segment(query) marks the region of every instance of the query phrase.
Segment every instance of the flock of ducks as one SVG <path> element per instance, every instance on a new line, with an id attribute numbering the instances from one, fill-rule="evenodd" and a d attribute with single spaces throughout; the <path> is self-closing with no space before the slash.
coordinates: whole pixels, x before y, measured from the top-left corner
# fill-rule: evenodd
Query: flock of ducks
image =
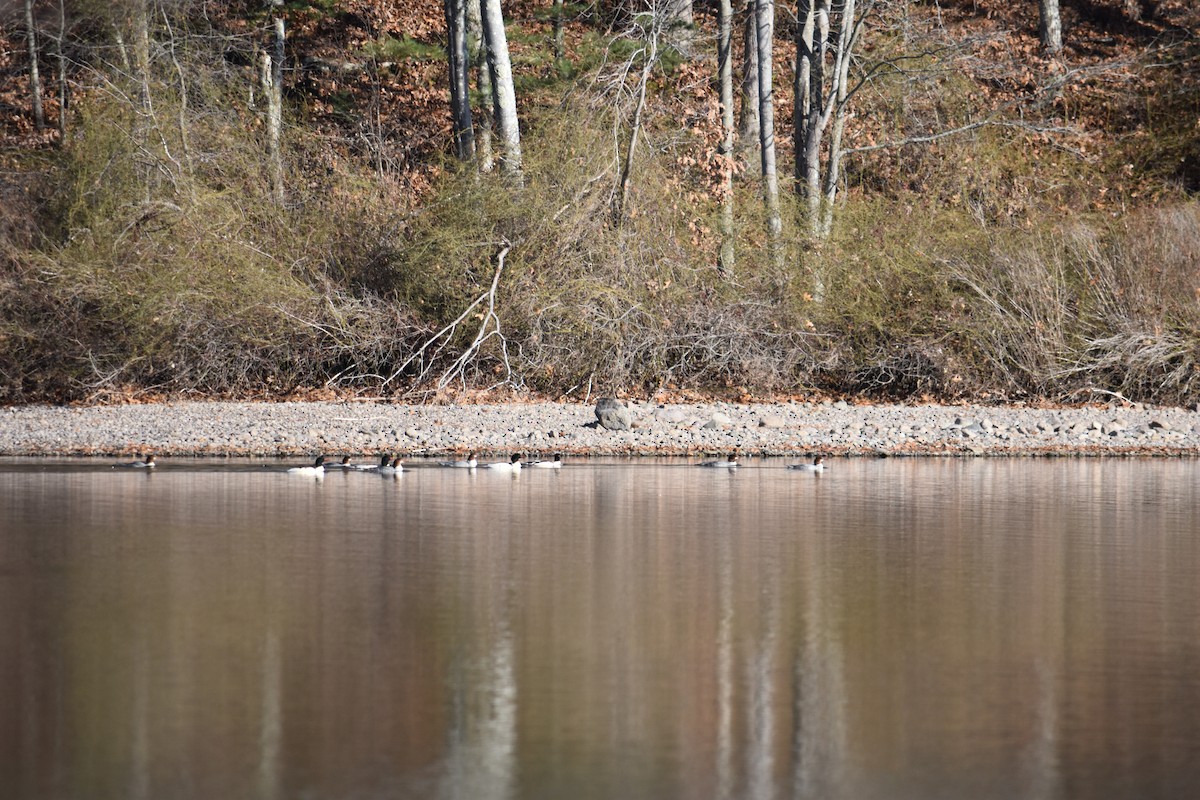
<path id="1" fill-rule="evenodd" d="M 363 465 L 353 464 L 350 455 L 344 456 L 338 464 L 327 464 L 325 456 L 317 456 L 312 465 L 291 467 L 285 471 L 290 474 L 305 475 L 321 475 L 328 471 L 336 470 L 369 472 L 385 475 L 395 475 L 404 471 L 401 456 L 383 455 L 378 465 Z M 471 451 L 464 460 L 437 462 L 440 467 L 464 469 L 475 469 L 481 466 L 486 469 L 499 472 L 517 473 L 523 468 L 546 469 L 560 469 L 563 463 L 561 455 L 557 454 L 550 460 L 522 461 L 520 454 L 513 454 L 509 460 L 479 465 L 476 451 Z M 740 465 L 736 450 L 723 459 L 705 462 L 698 466 L 710 468 L 737 469 Z M 156 467 L 154 454 L 147 454 L 134 461 L 114 464 L 114 468 L 146 469 Z M 788 469 L 817 473 L 824 471 L 824 457 L 818 454 L 813 456 L 811 463 L 789 464 Z"/>

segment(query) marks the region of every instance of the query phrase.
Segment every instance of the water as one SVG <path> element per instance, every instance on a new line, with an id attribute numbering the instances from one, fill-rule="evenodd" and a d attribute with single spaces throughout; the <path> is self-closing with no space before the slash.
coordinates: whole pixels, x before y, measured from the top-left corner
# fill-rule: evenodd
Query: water
<path id="1" fill-rule="evenodd" d="M 1200 462 L 1189 460 L 838 460 L 819 477 L 782 470 L 780 461 L 752 462 L 738 473 L 693 468 L 680 461 L 592 461 L 512 476 L 419 466 L 397 479 L 361 474 L 298 479 L 249 462 L 170 461 L 154 471 L 112 470 L 102 461 L 0 460 L 0 795 L 6 798 L 1139 798 L 1194 796 L 1200 777 Z"/>

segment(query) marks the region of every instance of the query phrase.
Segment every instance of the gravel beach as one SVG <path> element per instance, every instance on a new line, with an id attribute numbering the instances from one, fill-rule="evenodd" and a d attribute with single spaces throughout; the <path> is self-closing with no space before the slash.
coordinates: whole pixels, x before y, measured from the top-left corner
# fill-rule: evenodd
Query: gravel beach
<path id="1" fill-rule="evenodd" d="M 224 456 L 400 453 L 415 458 L 476 450 L 481 454 L 674 455 L 723 453 L 737 447 L 745 456 L 793 456 L 817 452 L 833 455 L 1133 455 L 1200 456 L 1200 412 L 1177 408 L 1149 408 L 1128 404 L 1046 409 L 1001 406 L 873 405 L 825 402 L 667 404 L 628 402 L 631 430 L 612 431 L 599 427 L 593 405 L 556 403 L 485 405 L 406 405 L 358 401 L 285 403 L 188 402 L 92 407 L 25 406 L 0 409 L 0 456 L 113 455 L 152 452 L 160 456 Z"/>

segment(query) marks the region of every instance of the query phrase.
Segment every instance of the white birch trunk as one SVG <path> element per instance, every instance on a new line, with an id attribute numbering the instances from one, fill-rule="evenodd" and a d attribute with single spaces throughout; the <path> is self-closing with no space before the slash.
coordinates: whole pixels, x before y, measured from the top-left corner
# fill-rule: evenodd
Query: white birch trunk
<path id="1" fill-rule="evenodd" d="M 1059 4 L 1059 0 L 1039 0 L 1039 38 L 1044 49 L 1051 54 L 1058 54 L 1062 48 L 1062 28 Z"/>
<path id="2" fill-rule="evenodd" d="M 773 46 L 774 0 L 756 0 L 755 12 L 758 50 L 759 113 L 760 121 L 760 151 L 764 197 L 768 214 L 768 233 L 773 242 L 778 240 L 782 229 L 779 205 L 775 150 L 773 88 Z"/>
<path id="3" fill-rule="evenodd" d="M 722 207 L 720 217 L 721 244 L 718 259 L 718 269 L 727 274 L 733 271 L 735 257 L 733 227 L 733 151 L 735 140 L 734 102 L 732 72 L 732 0 L 719 0 L 718 13 L 718 73 L 722 126 L 722 139 L 719 151 L 722 174 Z"/>
<path id="4" fill-rule="evenodd" d="M 522 170 L 522 160 L 519 127 L 516 108 L 515 92 L 500 0 L 482 0 L 481 6 L 484 37 L 487 49 L 487 56 L 493 91 L 494 113 L 503 148 L 502 168 L 506 174 L 519 178 Z"/>
<path id="5" fill-rule="evenodd" d="M 809 111 L 808 120 L 804 128 L 803 155 L 805 168 L 804 181 L 797 185 L 802 187 L 807 201 L 810 233 L 815 236 L 819 235 L 821 188 L 821 149 L 825 129 L 829 119 L 824 83 L 824 65 L 827 49 L 831 0 L 819 0 L 814 16 L 814 47 L 811 62 Z"/>
<path id="6" fill-rule="evenodd" d="M 804 143 L 806 139 L 806 130 L 812 99 L 811 82 L 813 63 L 813 54 L 815 19 L 813 0 L 799 0 L 797 12 L 796 43 L 796 68 L 794 82 L 793 136 L 794 174 L 796 187 L 802 186 L 806 173 L 806 167 Z"/>
<path id="7" fill-rule="evenodd" d="M 272 54 L 264 53 L 262 70 L 265 96 L 268 102 L 267 126 L 268 130 L 268 151 L 272 196 L 277 204 L 283 205 L 285 199 L 282 154 L 281 150 L 282 116 L 283 63 L 285 48 L 285 24 L 282 18 L 277 17 L 274 21 L 275 40 Z"/>

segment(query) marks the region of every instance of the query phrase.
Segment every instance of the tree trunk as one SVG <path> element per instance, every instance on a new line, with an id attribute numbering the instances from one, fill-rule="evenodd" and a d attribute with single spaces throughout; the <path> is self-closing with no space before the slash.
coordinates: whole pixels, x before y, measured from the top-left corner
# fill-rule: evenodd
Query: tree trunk
<path id="1" fill-rule="evenodd" d="M 768 233 L 773 243 L 777 242 L 782 230 L 779 203 L 775 151 L 773 90 L 773 50 L 774 0 L 756 0 L 755 14 L 757 35 L 761 165 L 762 171 L 764 196 L 768 214 Z"/>
<path id="2" fill-rule="evenodd" d="M 1059 0 L 1039 0 L 1039 35 L 1042 46 L 1049 54 L 1058 54 L 1062 48 L 1062 29 L 1059 5 Z"/>
<path id="3" fill-rule="evenodd" d="M 181 148 L 189 176 L 195 173 L 190 150 L 188 120 L 188 106 L 189 98 L 185 72 L 178 59 L 174 32 L 166 8 L 160 6 L 164 25 L 168 35 L 168 50 L 173 65 L 177 73 L 179 88 L 179 98 L 177 120 Z"/>
<path id="4" fill-rule="evenodd" d="M 821 238 L 827 238 L 831 233 L 834 204 L 840 177 L 840 165 L 842 157 L 842 141 L 845 125 L 848 90 L 850 57 L 858 30 L 856 15 L 856 0 L 844 0 L 838 50 L 836 55 L 834 85 L 831 89 L 834 98 L 833 113 L 833 128 L 830 142 L 823 202 L 823 211 L 818 233 Z"/>
<path id="5" fill-rule="evenodd" d="M 475 155 L 475 145 L 469 93 L 469 64 L 466 15 L 466 0 L 444 0 L 448 35 L 448 53 L 451 114 L 456 156 L 461 160 L 471 160 Z"/>
<path id="6" fill-rule="evenodd" d="M 480 107 L 478 131 L 476 137 L 476 154 L 479 170 L 485 173 L 490 172 L 494 167 L 494 157 L 492 141 L 493 123 L 492 104 L 493 92 L 487 60 L 487 51 L 483 38 L 481 0 L 467 0 L 468 47 L 471 63 L 476 71 L 478 92 L 483 99 Z"/>
<path id="7" fill-rule="evenodd" d="M 652 23 L 649 35 L 649 41 L 643 46 L 642 57 L 644 61 L 638 84 L 638 98 L 634 113 L 629 139 L 621 169 L 618 194 L 613 212 L 614 223 L 619 227 L 623 222 L 628 204 L 635 153 L 640 133 L 642 116 L 644 111 L 650 75 L 658 57 L 658 40 L 660 28 L 657 20 Z"/>
<path id="8" fill-rule="evenodd" d="M 818 235 L 821 192 L 821 168 L 820 159 L 823 136 L 829 117 L 824 83 L 825 79 L 824 65 L 827 49 L 831 0 L 818 0 L 815 10 L 814 29 L 810 70 L 810 85 L 808 118 L 803 128 L 804 139 L 797 141 L 797 159 L 802 157 L 804 164 L 804 180 L 797 183 L 797 189 L 803 192 L 807 200 L 810 231 L 814 236 Z"/>
<path id="9" fill-rule="evenodd" d="M 146 0 L 140 0 L 134 4 L 134 19 L 133 64 L 138 85 L 138 107 L 135 112 L 136 116 L 133 132 L 133 138 L 140 152 L 137 157 L 138 171 L 145 190 L 145 198 L 148 202 L 153 195 L 151 183 L 154 168 L 151 159 L 149 140 L 152 123 L 152 113 L 149 77 L 150 68 L 149 57 L 149 14 Z"/>
<path id="10" fill-rule="evenodd" d="M 37 37 L 32 0 L 24 0 L 24 10 L 25 18 L 32 108 L 36 130 L 40 132 L 44 130 L 45 126 L 42 85 L 39 72 Z"/>
<path id="11" fill-rule="evenodd" d="M 806 178 L 806 164 L 803 144 L 807 137 L 806 129 L 813 100 L 811 83 L 814 55 L 814 46 L 815 14 L 812 0 L 799 0 L 797 11 L 796 42 L 796 68 L 794 78 L 793 135 L 794 173 L 795 184 L 798 189 Z"/>
<path id="12" fill-rule="evenodd" d="M 282 156 L 281 149 L 283 73 L 283 64 L 285 52 L 285 24 L 282 17 L 275 17 L 274 22 L 274 40 L 272 54 L 263 53 L 263 73 L 264 93 L 268 102 L 268 153 L 272 195 L 277 204 L 283 205 L 285 199 Z"/>
<path id="13" fill-rule="evenodd" d="M 722 139 L 719 151 L 722 177 L 721 188 L 723 194 L 719 228 L 721 237 L 721 244 L 718 259 L 718 269 L 725 274 L 731 273 L 734 266 L 733 201 L 733 151 L 735 140 L 734 104 L 732 72 L 732 0 L 719 0 L 718 13 L 718 73 L 722 126 Z"/>
<path id="14" fill-rule="evenodd" d="M 481 0 L 482 24 L 487 51 L 488 64 L 493 93 L 494 112 L 503 146 L 502 168 L 507 174 L 519 178 L 521 174 L 522 164 L 519 127 L 516 108 L 515 92 L 500 0 Z"/>
<path id="15" fill-rule="evenodd" d="M 564 9 L 563 0 L 553 0 L 552 10 L 553 16 L 553 52 L 556 63 L 561 61 L 565 58 L 564 43 Z"/>
<path id="16" fill-rule="evenodd" d="M 690 58 L 693 53 L 693 44 L 695 29 L 693 6 L 693 0 L 665 0 L 665 16 L 663 28 L 667 31 L 667 42 L 674 47 L 686 58 Z"/>
<path id="17" fill-rule="evenodd" d="M 57 71 L 59 98 L 59 116 L 58 120 L 59 140 L 60 144 L 64 141 L 67 131 L 67 113 L 70 104 L 69 97 L 69 88 L 67 78 L 66 58 L 63 50 L 67 26 L 66 21 L 65 0 L 59 0 L 58 6 L 59 14 L 59 30 L 55 50 L 57 62 Z"/>
<path id="18" fill-rule="evenodd" d="M 757 167 L 759 162 L 758 151 L 760 133 L 758 77 L 758 49 L 754 8 L 756 0 L 747 0 L 744 7 L 745 15 L 743 30 L 743 61 L 741 91 L 741 116 L 739 128 L 740 147 L 745 164 Z"/>

